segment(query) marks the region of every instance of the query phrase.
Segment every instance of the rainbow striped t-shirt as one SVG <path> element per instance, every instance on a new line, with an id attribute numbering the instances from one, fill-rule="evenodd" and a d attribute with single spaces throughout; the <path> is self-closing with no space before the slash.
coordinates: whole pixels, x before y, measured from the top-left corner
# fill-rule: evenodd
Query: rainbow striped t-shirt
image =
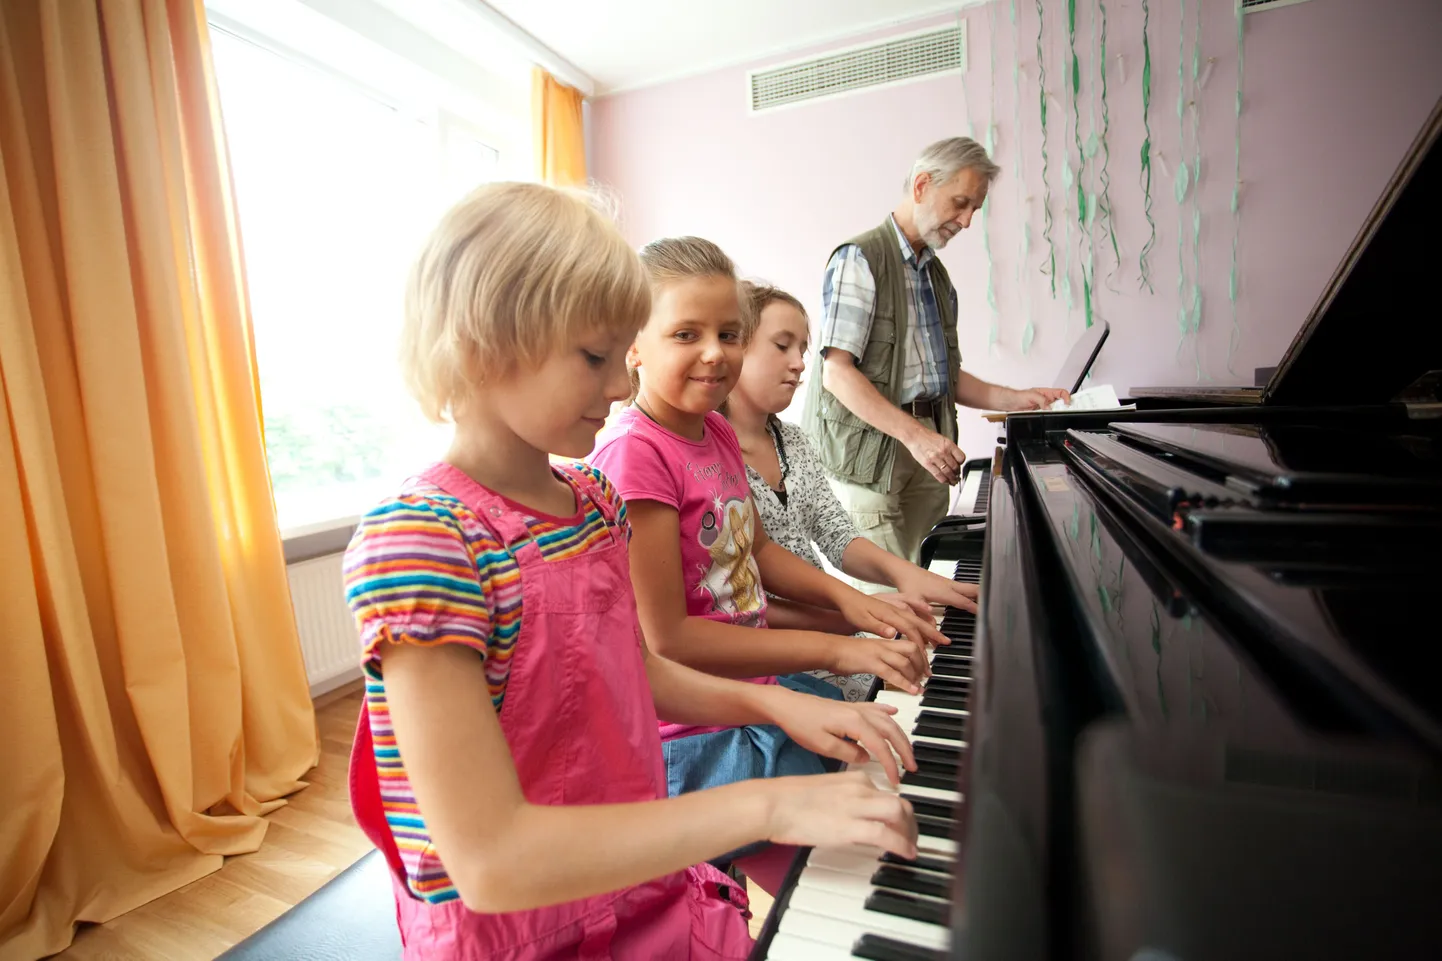
<path id="1" fill-rule="evenodd" d="M 503 543 L 464 502 L 424 480 L 412 480 L 394 497 L 373 508 L 362 518 L 346 552 L 344 563 L 346 596 L 360 631 L 367 703 L 383 811 L 406 869 L 408 886 L 418 898 L 437 903 L 457 898 L 457 892 L 435 851 L 400 756 L 390 718 L 382 670 L 382 643 L 407 643 L 428 646 L 455 642 L 473 648 L 484 659 L 489 698 L 499 713 L 521 624 L 521 583 L 519 569 Z M 578 512 L 569 519 L 537 514 L 520 505 L 511 505 L 524 520 L 543 557 L 555 561 L 587 552 L 605 543 L 609 536 L 600 509 L 577 489 Z M 603 473 L 579 463 L 574 467 L 594 478 L 628 535 L 624 504 Z"/>

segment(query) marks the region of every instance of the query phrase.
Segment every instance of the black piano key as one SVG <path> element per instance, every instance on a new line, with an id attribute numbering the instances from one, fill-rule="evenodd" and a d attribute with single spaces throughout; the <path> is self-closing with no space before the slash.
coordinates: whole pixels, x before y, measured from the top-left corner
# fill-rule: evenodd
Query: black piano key
<path id="1" fill-rule="evenodd" d="M 952 837 L 953 832 L 956 822 L 949 819 L 938 818 L 916 813 L 915 818 L 919 834 L 931 837 L 944 838 L 948 839 Z"/>
<path id="2" fill-rule="evenodd" d="M 882 855 L 880 860 L 885 863 L 903 865 L 940 873 L 951 874 L 955 868 L 953 862 L 930 855 L 920 855 L 913 859 L 905 859 L 889 852 Z"/>
<path id="3" fill-rule="evenodd" d="M 902 792 L 901 797 L 909 802 L 917 815 L 926 815 L 931 817 L 953 819 L 955 813 L 953 807 L 948 803 L 928 798 L 924 798 Z"/>
<path id="4" fill-rule="evenodd" d="M 961 742 L 961 731 L 960 726 L 927 724 L 919 723 L 913 727 L 909 734 L 913 737 L 927 737 L 950 741 Z"/>
<path id="5" fill-rule="evenodd" d="M 962 727 L 961 720 L 953 715 L 949 715 L 924 709 L 917 714 L 917 722 L 952 728 L 959 737 Z"/>
<path id="6" fill-rule="evenodd" d="M 952 652 L 945 649 L 940 649 L 931 657 L 930 662 L 934 671 L 937 664 L 948 664 L 966 668 L 969 675 L 973 660 L 973 655 L 959 652 Z"/>
<path id="7" fill-rule="evenodd" d="M 944 876 L 927 874 L 896 866 L 882 866 L 871 876 L 870 883 L 874 886 L 915 894 L 925 895 L 947 901 L 951 901 L 951 879 Z"/>
<path id="8" fill-rule="evenodd" d="M 905 772 L 900 780 L 903 785 L 921 786 L 940 790 L 955 791 L 957 787 L 957 780 L 955 776 L 948 777 L 931 775 L 919 772 Z"/>
<path id="9" fill-rule="evenodd" d="M 851 953 L 853 957 L 875 961 L 947 961 L 947 953 L 940 950 L 917 946 L 874 934 L 863 934 L 854 944 Z"/>
<path id="10" fill-rule="evenodd" d="M 931 670 L 934 677 L 938 675 L 965 678 L 969 678 L 971 674 L 971 668 L 969 664 L 963 665 L 943 662 L 939 663 L 933 662 Z"/>
<path id="11" fill-rule="evenodd" d="M 869 895 L 864 905 L 866 909 L 940 926 L 947 925 L 950 908 L 947 904 L 929 901 L 913 896 L 891 891 L 876 891 Z"/>
<path id="12" fill-rule="evenodd" d="M 959 745 L 942 745 L 927 743 L 919 743 L 912 746 L 914 755 L 919 763 L 924 760 L 933 761 L 955 765 L 959 763 L 962 752 Z"/>
<path id="13" fill-rule="evenodd" d="M 949 697 L 939 692 L 934 693 L 928 688 L 920 702 L 923 708 L 935 708 L 967 712 L 969 702 L 966 698 Z"/>
<path id="14" fill-rule="evenodd" d="M 930 778 L 944 778 L 955 784 L 960 775 L 955 765 L 942 765 L 932 762 L 918 762 L 915 771 Z"/>

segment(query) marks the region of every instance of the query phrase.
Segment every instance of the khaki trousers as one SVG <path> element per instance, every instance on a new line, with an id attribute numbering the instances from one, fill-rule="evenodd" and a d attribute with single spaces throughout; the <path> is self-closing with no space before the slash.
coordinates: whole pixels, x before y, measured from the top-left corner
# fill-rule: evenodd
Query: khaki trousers
<path id="1" fill-rule="evenodd" d="M 846 509 L 859 533 L 886 551 L 915 563 L 918 559 L 921 542 L 946 512 L 950 503 L 951 490 L 918 464 L 907 449 L 898 442 L 889 488 L 884 493 L 833 478 L 828 479 L 842 506 Z M 891 589 L 851 579 L 858 589 L 868 593 L 875 593 Z M 934 424 L 924 419 L 919 422 L 934 430 Z"/>

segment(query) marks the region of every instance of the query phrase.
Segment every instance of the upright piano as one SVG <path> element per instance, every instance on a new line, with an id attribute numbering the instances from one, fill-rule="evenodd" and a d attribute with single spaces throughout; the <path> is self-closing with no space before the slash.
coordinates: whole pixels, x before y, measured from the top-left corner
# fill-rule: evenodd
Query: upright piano
<path id="1" fill-rule="evenodd" d="M 921 857 L 909 863 L 862 848 L 819 847 L 799 856 L 752 959 L 985 959 L 1111 961 L 1442 958 L 1442 361 L 1442 310 L 1429 279 L 1442 269 L 1442 104 L 1440 100 L 1267 386 L 1257 392 L 1174 389 L 1139 398 L 1137 411 L 1012 415 L 995 456 L 982 462 L 981 509 L 940 523 L 922 550 L 929 566 L 981 584 L 980 617 L 947 611 L 933 676 L 920 698 L 883 691 L 917 744 L 922 768 L 900 787 L 919 812 Z"/>

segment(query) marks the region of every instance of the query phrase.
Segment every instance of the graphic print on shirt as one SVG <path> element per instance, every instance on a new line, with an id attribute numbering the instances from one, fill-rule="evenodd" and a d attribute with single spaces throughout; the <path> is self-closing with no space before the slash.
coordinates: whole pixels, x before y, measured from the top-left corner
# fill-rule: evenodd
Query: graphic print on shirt
<path id="1" fill-rule="evenodd" d="M 698 534 L 698 541 L 710 557 L 709 567 L 703 564 L 697 592 L 709 594 L 714 609 L 730 615 L 740 615 L 735 623 L 751 627 L 759 623 L 763 602 L 759 573 L 753 555 L 755 540 L 755 518 L 748 499 L 718 495 L 713 499 L 713 508 L 704 512 Z"/>

